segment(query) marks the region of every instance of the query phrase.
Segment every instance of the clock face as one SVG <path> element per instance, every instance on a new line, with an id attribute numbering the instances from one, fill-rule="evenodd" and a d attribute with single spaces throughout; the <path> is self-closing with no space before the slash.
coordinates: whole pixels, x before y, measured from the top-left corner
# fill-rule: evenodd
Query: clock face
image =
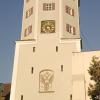
<path id="1" fill-rule="evenodd" d="M 41 33 L 55 33 L 55 21 L 53 20 L 45 20 L 47 21 L 42 21 L 41 24 Z"/>

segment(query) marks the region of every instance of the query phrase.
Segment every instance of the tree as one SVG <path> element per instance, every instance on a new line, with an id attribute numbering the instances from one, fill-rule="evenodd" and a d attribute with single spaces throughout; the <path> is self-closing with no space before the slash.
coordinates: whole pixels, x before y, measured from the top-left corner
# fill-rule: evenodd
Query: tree
<path id="1" fill-rule="evenodd" d="M 90 97 L 90 99 L 95 100 L 100 100 L 100 61 L 98 57 L 94 56 L 92 58 L 88 72 L 90 75 L 90 81 L 91 79 L 94 83 L 91 84 L 90 82 L 88 89 L 88 94 Z"/>

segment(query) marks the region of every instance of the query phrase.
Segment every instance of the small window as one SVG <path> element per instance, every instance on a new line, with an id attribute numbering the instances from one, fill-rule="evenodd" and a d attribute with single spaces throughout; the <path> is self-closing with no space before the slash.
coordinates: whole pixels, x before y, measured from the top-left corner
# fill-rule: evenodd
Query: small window
<path id="1" fill-rule="evenodd" d="M 29 33 L 33 32 L 32 31 L 32 26 L 31 24 L 28 28 Z"/>
<path id="2" fill-rule="evenodd" d="M 36 48 L 34 47 L 33 47 L 33 51 L 34 53 Z"/>
<path id="3" fill-rule="evenodd" d="M 76 35 L 76 28 L 74 26 L 72 31 L 73 33 L 73 35 Z"/>
<path id="4" fill-rule="evenodd" d="M 21 100 L 23 100 L 23 95 L 21 95 Z"/>
<path id="5" fill-rule="evenodd" d="M 70 100 L 72 100 L 72 93 L 70 96 Z"/>
<path id="6" fill-rule="evenodd" d="M 72 16 L 74 16 L 74 9 L 73 9 L 70 7 L 66 5 L 65 8 L 66 13 Z"/>
<path id="7" fill-rule="evenodd" d="M 72 9 L 72 16 L 74 16 L 74 9 Z"/>
<path id="8" fill-rule="evenodd" d="M 76 31 L 75 27 L 72 26 L 68 24 L 66 24 L 66 31 L 73 35 L 76 35 Z"/>
<path id="9" fill-rule="evenodd" d="M 55 3 L 43 3 L 43 9 L 44 11 L 55 10 Z"/>
<path id="10" fill-rule="evenodd" d="M 29 1 L 30 0 L 26 0 L 27 4 Z"/>
<path id="11" fill-rule="evenodd" d="M 61 65 L 61 71 L 63 71 L 63 65 Z"/>
<path id="12" fill-rule="evenodd" d="M 56 46 L 56 52 L 58 52 L 58 46 Z"/>
<path id="13" fill-rule="evenodd" d="M 33 74 L 34 70 L 33 66 L 31 69 L 31 74 Z"/>
<path id="14" fill-rule="evenodd" d="M 30 9 L 26 11 L 26 18 L 30 17 L 33 13 L 33 7 L 30 8 Z"/>
<path id="15" fill-rule="evenodd" d="M 32 32 L 32 25 L 28 26 L 25 30 L 24 35 L 25 37 L 31 34 Z"/>

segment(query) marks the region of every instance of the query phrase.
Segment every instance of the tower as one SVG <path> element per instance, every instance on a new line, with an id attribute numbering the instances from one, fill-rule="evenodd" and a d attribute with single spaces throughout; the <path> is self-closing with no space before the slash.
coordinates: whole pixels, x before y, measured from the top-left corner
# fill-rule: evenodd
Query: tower
<path id="1" fill-rule="evenodd" d="M 32 99 L 41 100 L 70 100 L 72 97 L 72 52 L 78 52 L 81 50 L 80 41 L 79 20 L 79 15 L 78 6 L 79 8 L 78 0 L 24 0 L 23 17 L 22 25 L 21 40 L 16 42 L 14 65 L 12 81 L 11 94 L 10 100 L 34 100 Z"/>

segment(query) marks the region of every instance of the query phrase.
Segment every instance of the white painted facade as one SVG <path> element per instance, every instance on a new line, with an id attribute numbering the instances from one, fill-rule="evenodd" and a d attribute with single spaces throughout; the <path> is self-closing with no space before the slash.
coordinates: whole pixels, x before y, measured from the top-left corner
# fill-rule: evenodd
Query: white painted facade
<path id="1" fill-rule="evenodd" d="M 90 100 L 90 97 L 88 95 L 88 91 L 89 83 L 93 83 L 94 82 L 90 80 L 90 77 L 88 73 L 88 70 L 90 66 L 91 61 L 93 56 L 99 57 L 100 59 L 100 51 L 89 51 L 87 52 L 81 52 L 73 53 L 73 58 L 72 56 L 73 60 L 73 63 L 72 61 L 73 66 L 72 66 L 73 80 L 74 78 L 73 85 L 74 83 L 73 88 L 74 88 L 73 91 L 73 99 L 75 100 L 79 100 L 80 98 L 84 98 L 80 100 Z M 85 89 L 85 95 L 84 93 L 83 89 L 84 91 Z M 80 96 L 75 96 L 78 95 Z M 77 89 L 77 93 L 76 91 Z"/>
<path id="2" fill-rule="evenodd" d="M 79 24 L 79 15 L 78 0 L 30 0 L 27 2 L 24 0 L 23 17 L 22 25 L 21 40 L 16 42 L 14 65 L 12 79 L 11 93 L 10 100 L 34 100 L 32 99 L 39 100 L 72 100 L 70 99 L 77 100 L 89 100 L 85 98 L 87 97 L 86 91 L 87 87 L 85 81 L 87 80 L 86 77 L 87 68 L 82 66 L 84 64 L 89 62 L 92 55 L 93 55 L 97 52 L 85 53 L 81 52 L 81 44 Z M 52 33 L 42 33 L 42 25 L 42 21 L 49 21 L 47 20 L 55 22 L 53 29 L 49 30 L 50 31 L 54 30 L 53 31 Z M 43 5 L 44 3 L 49 4 L 55 3 L 55 8 L 54 10 L 46 11 L 43 10 Z M 76 33 L 75 35 L 71 34 L 66 31 L 66 24 L 69 24 L 75 27 L 75 31 Z M 72 16 L 66 13 L 65 7 L 66 5 L 73 9 L 74 9 L 74 16 Z M 32 25 L 32 32 L 26 36 L 25 35 L 25 29 L 30 25 Z M 27 18 L 25 17 L 27 11 L 32 7 L 33 7 L 33 11 L 32 15 Z M 96 53 L 99 54 L 99 52 Z M 89 58 L 87 56 L 88 54 Z"/>

